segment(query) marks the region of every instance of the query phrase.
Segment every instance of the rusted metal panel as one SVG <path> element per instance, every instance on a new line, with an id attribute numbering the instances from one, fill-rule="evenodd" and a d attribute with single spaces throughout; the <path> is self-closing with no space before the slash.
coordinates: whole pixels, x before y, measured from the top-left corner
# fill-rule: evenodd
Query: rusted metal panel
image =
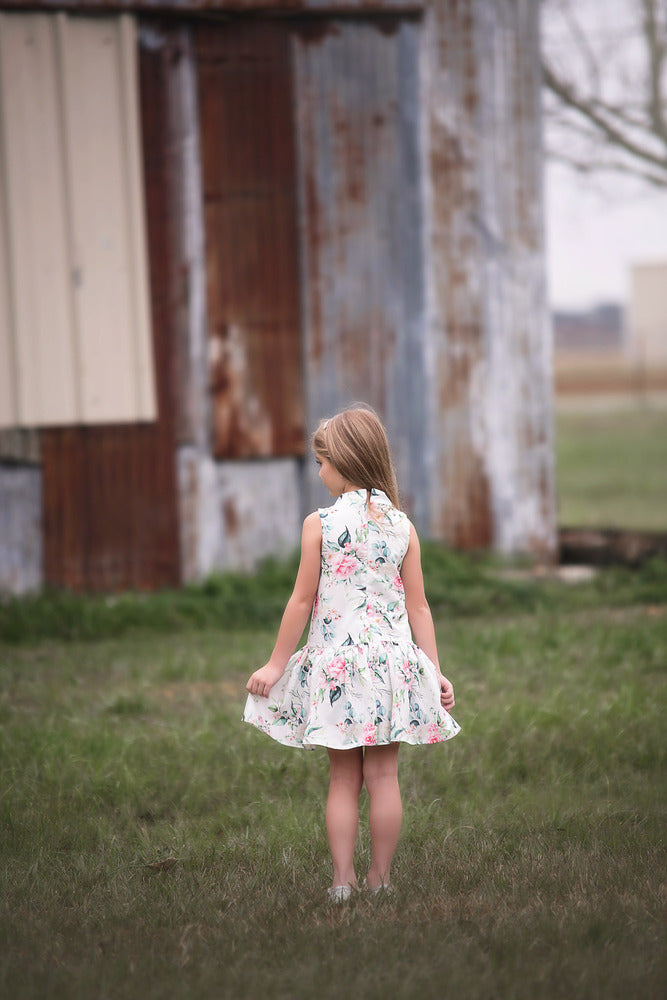
<path id="1" fill-rule="evenodd" d="M 174 336 L 171 296 L 172 209 L 167 175 L 169 134 L 165 111 L 165 67 L 163 51 L 143 49 L 140 60 L 142 126 L 148 231 L 154 350 L 159 417 L 156 423 L 44 430 L 42 437 L 44 509 L 44 573 L 46 582 L 79 590 L 149 589 L 180 582 L 180 554 L 177 510 L 173 380 Z"/>
<path id="2" fill-rule="evenodd" d="M 299 156 L 300 213 L 305 352 L 308 375 L 308 415 L 311 428 L 319 418 L 355 400 L 366 400 L 384 416 L 395 454 L 404 504 L 421 526 L 427 521 L 428 497 L 424 442 L 427 384 L 424 332 L 425 310 L 419 107 L 419 23 L 397 18 L 392 21 L 327 21 L 318 31 L 295 29 L 294 44 Z M 324 500 L 313 471 L 310 477 L 308 504 Z"/>
<path id="3" fill-rule="evenodd" d="M 172 456 L 160 452 L 157 427 L 150 425 L 117 426 L 51 429 L 43 433 L 44 520 L 44 578 L 47 583 L 85 591 L 112 591 L 130 588 L 147 589 L 178 583 L 178 527 L 176 522 L 174 493 L 168 494 L 169 480 L 173 479 Z"/>
<path id="4" fill-rule="evenodd" d="M 429 168 L 428 208 L 428 324 L 434 367 L 434 395 L 430 418 L 434 468 L 432 532 L 457 546 L 471 548 L 492 546 L 506 552 L 526 552 L 552 558 L 556 548 L 552 444 L 551 353 L 545 292 L 542 219 L 538 5 L 509 0 L 433 0 L 429 7 L 424 34 L 424 105 L 428 110 L 425 144 Z"/>
<path id="5" fill-rule="evenodd" d="M 41 472 L 39 468 L 0 464 L 0 566 L 0 592 L 21 594 L 38 589 L 42 582 Z"/>
<path id="6" fill-rule="evenodd" d="M 210 374 L 213 412 L 213 455 L 222 458 L 300 454 L 304 449 L 293 121 L 289 36 L 282 24 L 259 21 L 245 21 L 227 25 L 203 24 L 196 28 L 208 275 L 208 299 L 211 336 Z"/>

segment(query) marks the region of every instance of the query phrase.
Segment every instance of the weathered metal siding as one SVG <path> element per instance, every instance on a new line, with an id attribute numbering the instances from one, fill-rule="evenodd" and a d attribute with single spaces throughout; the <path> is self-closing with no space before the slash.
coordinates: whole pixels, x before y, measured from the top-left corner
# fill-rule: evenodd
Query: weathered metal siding
<path id="1" fill-rule="evenodd" d="M 170 255 L 170 277 L 165 282 L 175 342 L 174 412 L 180 534 L 181 575 L 184 582 L 197 579 L 215 566 L 215 558 L 222 547 L 223 525 L 219 505 L 215 499 L 214 463 L 210 454 L 211 434 L 209 378 L 208 321 L 206 297 L 206 268 L 196 63 L 191 28 L 186 24 L 172 20 L 145 18 L 140 23 L 139 42 L 148 59 L 160 67 L 163 128 L 167 139 L 164 151 L 164 173 L 168 187 Z"/>
<path id="2" fill-rule="evenodd" d="M 369 21 L 328 21 L 295 32 L 294 45 L 298 132 L 303 307 L 309 427 L 351 401 L 364 400 L 375 406 L 385 419 L 396 459 L 403 501 L 422 527 L 427 523 L 428 493 L 424 445 L 426 393 L 422 224 L 422 167 L 419 144 L 419 23 L 404 19 Z M 306 506 L 323 501 L 314 472 L 310 475 Z"/>
<path id="3" fill-rule="evenodd" d="M 182 581 L 199 579 L 211 572 L 240 567 L 251 569 L 265 556 L 290 552 L 298 545 L 300 526 L 299 512 L 300 466 L 298 459 L 217 460 L 213 459 L 212 402 L 209 367 L 209 342 L 202 158 L 199 126 L 198 69 L 192 27 L 183 23 L 145 18 L 140 25 L 140 45 L 160 63 L 164 128 L 169 137 L 165 154 L 165 173 L 169 186 L 171 279 L 164 284 L 171 298 L 171 313 L 177 347 L 174 411 L 177 433 L 177 455 Z M 221 25 L 214 23 L 208 26 L 215 32 Z"/>
<path id="4" fill-rule="evenodd" d="M 46 582 L 79 590 L 112 590 L 130 588 L 152 588 L 180 583 L 179 530 L 177 514 L 173 376 L 174 340 L 171 277 L 175 268 L 170 256 L 173 240 L 166 151 L 170 140 L 165 113 L 164 65 L 159 54 L 142 48 L 140 63 L 142 126 L 149 249 L 154 349 L 159 418 L 156 423 L 44 430 L 42 437 L 44 508 L 44 574 Z"/>
<path id="5" fill-rule="evenodd" d="M 424 30 L 424 105 L 429 109 L 425 137 L 429 168 L 428 211 L 428 287 L 430 348 L 434 359 L 434 389 L 430 436 L 434 443 L 434 464 L 432 533 L 461 548 L 493 546 L 503 551 L 552 556 L 556 546 L 551 421 L 551 353 L 544 280 L 542 215 L 538 4 L 514 0 L 432 0 Z"/>
<path id="6" fill-rule="evenodd" d="M 347 13 L 392 11 L 415 12 L 423 8 L 425 0 L 1 0 L 0 8 L 21 9 L 27 6 L 37 10 L 73 10 L 91 12 L 108 11 L 140 11 L 146 13 L 179 13 L 185 16 L 195 13 L 205 13 L 228 12 L 236 14 L 259 13 L 297 13 L 306 12 L 321 13 L 342 12 Z"/>
<path id="7" fill-rule="evenodd" d="M 39 468 L 0 464 L 0 590 L 15 594 L 21 594 L 38 589 L 42 582 L 42 544 L 41 473 Z"/>
<path id="8" fill-rule="evenodd" d="M 304 448 L 292 94 L 289 37 L 283 25 L 264 21 L 239 21 L 228 25 L 201 24 L 196 31 L 204 189 L 213 407 L 213 454 L 220 459 L 302 454 Z"/>
<path id="9" fill-rule="evenodd" d="M 42 479 L 40 464 L 40 433 L 35 429 L 23 429 L 0 430 L 0 592 L 20 594 L 38 589 L 42 583 L 42 503 L 41 499 Z"/>
<path id="10" fill-rule="evenodd" d="M 282 557 L 292 554 L 298 547 L 300 536 L 300 496 L 301 478 L 299 464 L 295 459 L 276 459 L 269 461 L 222 462 L 216 465 L 214 481 L 217 517 L 222 513 L 223 532 L 223 545 L 212 568 L 254 570 L 260 560 L 269 556 Z"/>

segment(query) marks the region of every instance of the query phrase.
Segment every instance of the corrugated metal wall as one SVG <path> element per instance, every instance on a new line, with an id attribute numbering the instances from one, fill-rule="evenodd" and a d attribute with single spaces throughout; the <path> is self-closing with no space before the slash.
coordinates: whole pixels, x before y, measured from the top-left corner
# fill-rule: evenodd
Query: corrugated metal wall
<path id="1" fill-rule="evenodd" d="M 220 459 L 301 454 L 305 448 L 302 388 L 292 91 L 289 37 L 283 25 L 271 22 L 241 21 L 228 24 L 205 24 L 196 29 L 208 283 L 213 421 L 213 454 Z"/>
<path id="2" fill-rule="evenodd" d="M 0 424 L 31 426 L 153 419 L 155 415 L 137 99 L 136 40 L 132 18 L 70 18 L 65 15 L 0 15 L 0 372 Z"/>
<path id="3" fill-rule="evenodd" d="M 164 52 L 141 49 L 141 109 L 153 324 L 153 344 L 159 415 L 156 423 L 44 430 L 42 438 L 44 510 L 44 581 L 81 590 L 141 589 L 180 583 L 180 553 L 176 487 L 173 372 L 174 357 L 173 262 L 173 218 L 176 207 L 171 201 L 168 168 L 169 129 L 165 114 L 165 73 Z"/>
<path id="4" fill-rule="evenodd" d="M 417 21 L 384 19 L 322 22 L 295 32 L 294 47 L 299 153 L 300 217 L 303 265 L 304 327 L 309 424 L 357 399 L 372 403 L 385 419 L 395 455 L 404 504 L 422 527 L 428 522 L 428 479 L 425 413 L 427 386 L 424 328 L 425 320 L 421 153 L 420 149 L 419 64 L 420 25 Z M 322 500 L 312 473 L 310 500 Z"/>
<path id="5" fill-rule="evenodd" d="M 211 15 L 221 11 L 228 14 L 269 13 L 292 14 L 302 12 L 325 13 L 337 11 L 347 13 L 395 11 L 412 12 L 421 10 L 424 6 L 424 0 L 282 0 L 278 2 L 274 0 L 29 0 L 29 6 L 35 9 L 50 10 L 65 8 L 88 12 L 133 10 L 156 14 L 167 13 L 180 13 L 183 17 L 199 12 Z M 10 9 L 20 9 L 28 6 L 27 0 L 2 0 L 2 5 Z"/>
<path id="6" fill-rule="evenodd" d="M 42 582 L 42 524 L 41 475 L 38 467 L 0 464 L 0 590 L 15 594 L 20 594 L 38 589 Z"/>
<path id="7" fill-rule="evenodd" d="M 143 119 L 159 420 L 155 427 L 50 430 L 44 434 L 44 495 L 47 580 L 90 589 L 157 585 L 180 578 L 179 537 L 187 539 L 188 578 L 218 568 L 252 564 L 262 555 L 287 548 L 298 536 L 297 502 L 304 434 L 322 415 L 360 397 L 376 405 L 388 423 L 406 503 L 419 528 L 454 545 L 551 554 L 555 546 L 551 421 L 550 347 L 544 290 L 541 215 L 537 7 L 522 0 L 431 0 L 424 20 L 387 14 L 371 17 L 200 23 L 166 19 L 161 29 L 147 16 L 141 52 Z M 300 498 L 305 509 L 327 501 L 312 471 Z M 211 359 L 207 358 L 203 222 L 206 228 Z M 281 495 L 288 517 L 277 508 L 267 515 L 265 497 Z M 174 477 L 178 443 L 181 519 L 179 528 Z M 203 149 L 204 196 L 199 186 L 199 140 Z M 296 136 L 288 114 L 292 86 L 296 113 Z M 289 163 L 288 131 L 295 142 L 298 161 Z M 302 344 L 304 388 L 295 381 Z M 278 453 L 294 456 L 281 461 L 255 461 Z"/>
<path id="8" fill-rule="evenodd" d="M 434 444 L 433 511 L 430 533 L 462 548 L 487 547 L 550 557 L 557 551 L 553 457 L 551 343 L 545 286 L 540 115 L 539 5 L 515 0 L 432 0 L 424 26 L 424 106 L 427 110 L 426 148 L 428 163 L 428 331 L 434 363 L 434 387 L 429 436 Z"/>

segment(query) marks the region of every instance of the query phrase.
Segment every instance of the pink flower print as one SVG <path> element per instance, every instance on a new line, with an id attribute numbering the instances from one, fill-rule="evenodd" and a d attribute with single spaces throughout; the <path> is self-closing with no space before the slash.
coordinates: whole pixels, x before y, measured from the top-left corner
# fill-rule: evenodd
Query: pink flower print
<path id="1" fill-rule="evenodd" d="M 400 575 L 396 573 L 393 583 L 393 588 L 400 592 L 404 592 L 404 587 L 403 582 Z"/>
<path id="2" fill-rule="evenodd" d="M 352 556 L 347 554 L 340 557 L 336 562 L 334 566 L 334 575 L 339 578 L 347 578 L 353 574 L 357 567 L 357 560 Z"/>
<path id="3" fill-rule="evenodd" d="M 376 735 L 374 723 L 369 722 L 364 725 L 362 738 L 364 745 L 372 745 L 376 744 Z"/>
<path id="4" fill-rule="evenodd" d="M 441 742 L 441 738 L 439 728 L 437 724 L 431 723 L 427 728 L 427 733 L 428 743 L 436 743 Z"/>
<path id="5" fill-rule="evenodd" d="M 344 680 L 346 672 L 346 665 L 345 660 L 342 656 L 338 656 L 328 665 L 328 672 L 330 676 L 337 680 Z"/>
<path id="6" fill-rule="evenodd" d="M 405 686 L 411 690 L 414 690 L 414 673 L 408 658 L 405 658 L 401 668 L 402 679 L 404 680 Z"/>

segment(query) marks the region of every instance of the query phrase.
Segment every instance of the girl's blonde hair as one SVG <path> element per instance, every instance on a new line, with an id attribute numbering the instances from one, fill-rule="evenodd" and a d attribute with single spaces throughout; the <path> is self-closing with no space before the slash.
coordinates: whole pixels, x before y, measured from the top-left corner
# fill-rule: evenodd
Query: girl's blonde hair
<path id="1" fill-rule="evenodd" d="M 371 490 L 375 488 L 383 491 L 395 507 L 399 507 L 398 485 L 385 429 L 377 414 L 367 405 L 359 405 L 342 411 L 331 418 L 322 420 L 313 435 L 312 446 L 314 452 L 331 463 L 347 483 Z"/>

